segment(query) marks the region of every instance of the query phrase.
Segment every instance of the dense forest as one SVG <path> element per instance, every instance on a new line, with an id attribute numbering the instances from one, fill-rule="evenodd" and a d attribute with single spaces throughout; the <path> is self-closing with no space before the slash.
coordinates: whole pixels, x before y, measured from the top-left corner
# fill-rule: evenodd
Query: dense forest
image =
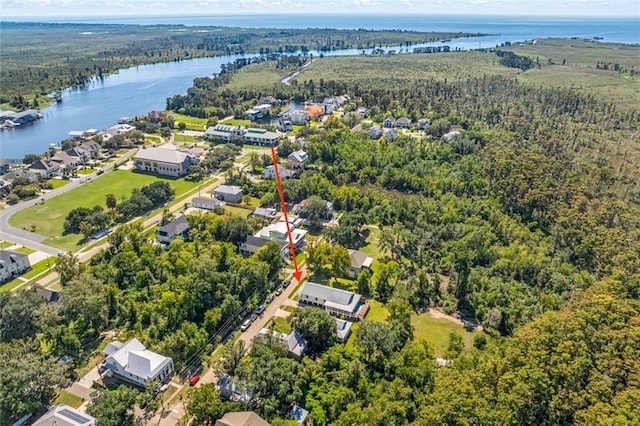
<path id="1" fill-rule="evenodd" d="M 3 22 L 0 78 L 3 83 L 0 89 L 0 103 L 8 103 L 19 109 L 38 106 L 37 97 L 67 87 L 83 85 L 93 78 L 101 78 L 120 69 L 143 64 L 184 60 L 199 57 L 248 53 L 262 55 L 345 49 L 367 49 L 391 45 L 409 47 L 413 45 L 442 39 L 475 35 L 466 33 L 430 33 L 406 31 L 341 30 L 329 29 L 253 29 L 212 27 L 193 27 L 178 25 L 146 25 L 68 24 Z"/>
<path id="2" fill-rule="evenodd" d="M 197 80 L 186 96 L 172 98 L 169 105 L 195 109 L 228 108 L 269 94 L 285 99 L 316 99 L 346 93 L 352 97 L 344 115 L 298 132 L 311 159 L 300 179 L 284 182 L 285 197 L 291 204 L 313 196 L 331 201 L 341 214 L 339 225 L 323 232 L 323 243 L 310 244 L 307 253 L 310 270 L 323 268 L 323 253 L 362 246 L 371 225 L 380 228 L 379 245 L 384 253 L 372 275 L 364 272 L 356 280 L 358 292 L 385 305 L 390 315 L 383 321 L 363 320 L 351 345 L 338 344 L 322 327 L 328 320 L 294 311 L 292 322 L 313 345 L 313 356 L 298 362 L 285 356 L 277 344 L 254 344 L 249 352 L 240 345 L 225 344 L 219 370 L 233 375 L 255 391 L 250 407 L 275 425 L 287 424 L 286 415 L 293 403 L 309 409 L 311 425 L 634 425 L 640 423 L 640 196 L 634 160 L 621 161 L 609 148 L 636 139 L 638 110 L 620 108 L 591 94 L 565 87 L 537 87 L 503 75 L 470 76 L 456 79 L 423 78 L 404 84 L 370 86 L 347 81 L 313 80 L 302 74 L 297 84 L 276 89 L 230 89 L 212 79 Z M 44 304 L 31 293 L 0 296 L 0 352 L 12 362 L 0 366 L 0 415 L 11 420 L 47 402 L 64 375 L 39 375 L 39 390 L 28 404 L 22 399 L 23 385 L 59 355 L 77 353 L 101 331 L 113 328 L 147 342 L 151 348 L 173 357 L 180 373 L 198 363 L 229 319 L 237 321 L 239 311 L 253 308 L 271 288 L 281 265 L 278 245 L 269 245 L 247 260 L 238 255 L 236 246 L 248 232 L 260 228 L 261 221 L 213 213 L 190 217 L 193 232 L 189 241 L 175 240 L 167 251 L 148 243 L 148 236 L 135 226 L 121 227 L 109 237 L 110 246 L 87 265 L 78 264 L 71 255 L 60 258 L 57 266 L 66 296 L 61 305 Z M 446 312 L 460 311 L 464 317 L 484 326 L 468 346 L 458 334 L 450 334 L 445 367 L 436 367 L 433 347 L 417 337 L 409 318 L 413 312 L 438 306 Z M 361 105 L 368 108 L 371 119 L 378 122 L 389 115 L 431 119 L 425 135 L 375 140 L 354 128 L 358 119 L 348 112 Z M 240 406 L 218 403 L 216 389 L 205 385 L 187 394 L 197 423 L 205 424 Z M 231 169 L 227 178 L 266 205 L 278 205 L 274 181 L 255 181 L 245 173 Z M 282 158 L 298 146 L 284 141 L 277 151 Z M 455 124 L 462 132 L 449 140 L 441 137 Z M 100 412 L 102 401 L 96 400 L 94 412 Z"/>

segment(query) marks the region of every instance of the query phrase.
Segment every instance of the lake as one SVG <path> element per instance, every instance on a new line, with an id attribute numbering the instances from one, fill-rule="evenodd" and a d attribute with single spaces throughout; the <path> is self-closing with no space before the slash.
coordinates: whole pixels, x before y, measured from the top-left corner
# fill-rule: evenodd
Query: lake
<path id="1" fill-rule="evenodd" d="M 127 69 L 101 79 L 94 79 L 84 87 L 67 89 L 63 93 L 63 102 L 42 109 L 43 119 L 20 128 L 0 132 L 0 158 L 21 159 L 25 154 L 43 152 L 52 144 L 56 144 L 67 137 L 70 130 L 102 129 L 115 123 L 120 116 L 139 116 L 156 109 L 164 109 L 168 97 L 186 92 L 195 77 L 210 76 L 219 71 L 222 64 L 235 60 L 239 55 L 224 57 L 206 58 L 141 66 Z M 640 41 L 636 21 L 629 19 L 580 20 L 544 18 L 529 19 L 521 18 L 437 17 L 404 16 L 378 17 L 343 17 L 312 16 L 291 17 L 271 15 L 262 15 L 260 24 L 250 16 L 236 17 L 224 17 L 224 21 L 217 17 L 190 17 L 156 18 L 152 21 L 142 18 L 131 18 L 115 20 L 89 18 L 82 22 L 155 23 L 179 23 L 187 25 L 198 25 L 257 26 L 278 28 L 293 27 L 303 28 L 316 27 L 392 29 L 396 28 L 409 30 L 492 33 L 486 37 L 456 39 L 446 43 L 453 48 L 470 49 L 481 47 L 492 47 L 506 41 L 520 41 L 543 37 L 603 37 L 609 41 L 636 43 Z M 323 55 L 356 55 L 362 52 L 356 49 L 327 53 Z M 442 46 L 441 42 L 418 46 Z M 316 57 L 321 52 L 312 52 Z"/>

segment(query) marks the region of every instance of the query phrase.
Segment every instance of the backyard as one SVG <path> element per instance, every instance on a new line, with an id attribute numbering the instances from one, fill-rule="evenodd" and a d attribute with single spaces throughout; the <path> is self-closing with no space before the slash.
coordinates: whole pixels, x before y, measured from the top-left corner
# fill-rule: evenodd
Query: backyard
<path id="1" fill-rule="evenodd" d="M 66 216 L 73 208 L 84 207 L 90 208 L 96 205 L 105 206 L 105 194 L 114 194 L 117 200 L 130 196 L 132 190 L 157 181 L 167 181 L 175 191 L 176 197 L 185 192 L 198 186 L 200 182 L 192 182 L 181 179 L 167 179 L 151 175 L 122 170 L 117 170 L 106 174 L 88 183 L 70 191 L 23 210 L 10 217 L 9 223 L 17 228 L 28 229 L 35 227 L 35 232 L 46 237 L 45 244 L 66 250 L 75 250 L 79 248 L 82 236 L 78 234 L 63 235 L 63 224 Z"/>

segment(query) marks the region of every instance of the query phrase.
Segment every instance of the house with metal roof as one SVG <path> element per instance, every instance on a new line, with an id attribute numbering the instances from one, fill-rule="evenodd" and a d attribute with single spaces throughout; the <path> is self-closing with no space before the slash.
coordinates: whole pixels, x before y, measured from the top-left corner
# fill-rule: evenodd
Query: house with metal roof
<path id="1" fill-rule="evenodd" d="M 220 200 L 233 203 L 239 203 L 242 201 L 243 193 L 243 189 L 238 186 L 225 185 L 221 185 L 215 189 L 214 188 L 213 195 L 214 197 Z"/>
<path id="2" fill-rule="evenodd" d="M 350 291 L 318 284 L 307 281 L 303 286 L 299 292 L 299 302 L 301 303 L 324 308 L 330 314 L 358 320 L 364 318 L 369 308 L 361 295 Z"/>
<path id="3" fill-rule="evenodd" d="M 178 177 L 187 173 L 188 168 L 192 165 L 198 162 L 189 155 L 183 152 L 173 149 L 151 147 L 151 148 L 142 149 L 137 152 L 133 159 L 136 169 L 142 171 L 155 173 L 159 175 Z"/>
<path id="4" fill-rule="evenodd" d="M 47 412 L 33 423 L 32 426 L 96 426 L 96 419 L 91 416 L 65 404 L 59 404 L 49 408 Z"/>
<path id="5" fill-rule="evenodd" d="M 0 250 L 0 282 L 6 281 L 20 275 L 31 267 L 28 255 L 14 251 L 8 250 Z"/>
<path id="6" fill-rule="evenodd" d="M 174 374 L 174 368 L 172 359 L 149 350 L 137 339 L 134 338 L 117 348 L 118 345 L 112 345 L 110 350 L 118 348 L 107 356 L 103 362 L 103 366 L 114 376 L 123 380 L 140 386 L 145 387 L 151 382 L 157 379 L 162 383 L 168 382 Z"/>
<path id="7" fill-rule="evenodd" d="M 257 334 L 255 338 L 264 342 L 274 342 L 283 345 L 287 350 L 290 356 L 299 361 L 303 357 L 307 347 L 307 342 L 296 330 L 292 330 L 287 334 L 268 329 L 269 328 L 262 328 Z"/>
<path id="8" fill-rule="evenodd" d="M 225 202 L 215 198 L 199 197 L 194 197 L 191 202 L 191 206 L 194 207 L 205 210 L 213 210 L 216 208 L 225 206 Z"/>
<path id="9" fill-rule="evenodd" d="M 348 339 L 351 333 L 351 327 L 353 323 L 349 321 L 343 320 L 339 318 L 335 318 L 336 322 L 337 341 L 340 343 L 345 343 Z"/>
<path id="10" fill-rule="evenodd" d="M 165 244 L 168 244 L 176 238 L 181 236 L 182 237 L 186 237 L 190 229 L 190 225 L 185 216 L 181 216 L 162 226 L 156 231 L 155 236 L 157 242 Z"/>

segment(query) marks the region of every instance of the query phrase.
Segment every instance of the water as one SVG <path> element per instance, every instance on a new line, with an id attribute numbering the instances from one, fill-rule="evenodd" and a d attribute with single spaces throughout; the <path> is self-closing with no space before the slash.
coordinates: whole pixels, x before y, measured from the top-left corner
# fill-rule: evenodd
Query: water
<path id="1" fill-rule="evenodd" d="M 94 80 L 82 88 L 67 89 L 63 93 L 63 102 L 43 109 L 43 118 L 35 123 L 17 129 L 0 132 L 0 158 L 21 158 L 27 153 L 43 152 L 52 144 L 56 144 L 67 137 L 70 130 L 102 129 L 115 123 L 120 116 L 140 116 L 152 110 L 165 108 L 167 97 L 186 92 L 195 77 L 209 76 L 220 71 L 221 64 L 235 60 L 238 56 L 207 58 L 142 66 L 122 70 L 117 74 Z M 391 16 L 383 17 L 366 16 L 357 18 L 341 16 L 289 16 L 263 15 L 259 17 L 245 16 L 152 18 L 85 19 L 81 21 L 147 24 L 155 23 L 195 25 L 223 25 L 232 26 L 288 28 L 324 27 L 347 28 L 396 29 L 457 32 L 461 31 L 489 33 L 494 34 L 488 37 L 455 39 L 446 43 L 453 48 L 471 49 L 481 47 L 491 47 L 506 41 L 519 41 L 545 37 L 602 37 L 606 40 L 630 43 L 640 43 L 637 21 L 632 19 L 540 19 L 508 18 Z M 354 55 L 362 52 L 355 49 L 328 53 L 332 55 Z M 314 56 L 319 56 L 320 52 L 313 52 Z M 432 43 L 439 47 L 443 43 Z"/>

